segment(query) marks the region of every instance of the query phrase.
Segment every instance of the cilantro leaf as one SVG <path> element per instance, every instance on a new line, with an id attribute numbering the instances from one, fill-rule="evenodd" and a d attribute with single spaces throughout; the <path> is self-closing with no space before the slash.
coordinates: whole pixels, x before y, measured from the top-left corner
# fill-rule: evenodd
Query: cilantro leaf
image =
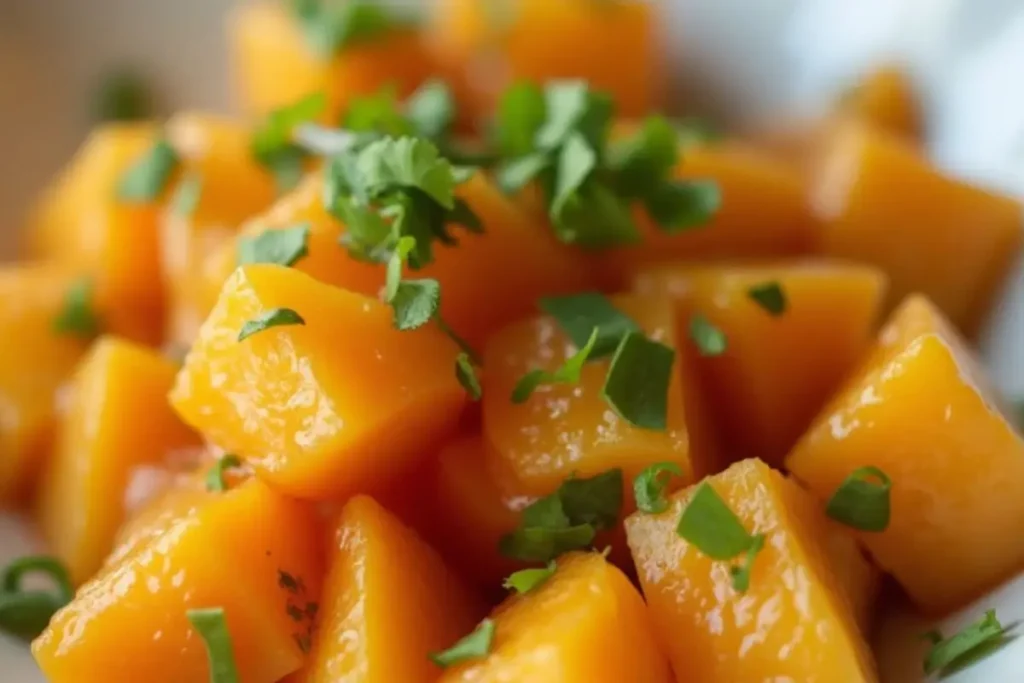
<path id="1" fill-rule="evenodd" d="M 621 469 L 615 468 L 589 478 L 570 477 L 563 482 L 558 492 L 565 513 L 571 524 L 589 524 L 598 530 L 613 528 L 618 519 L 623 501 L 623 474 Z"/>
<path id="2" fill-rule="evenodd" d="M 721 194 L 717 184 L 710 181 L 667 180 L 657 185 L 642 200 L 649 214 L 663 231 L 672 234 L 692 229 L 707 223 L 721 205 Z"/>
<path id="3" fill-rule="evenodd" d="M 530 568 L 517 571 L 508 576 L 503 583 L 503 587 L 520 595 L 530 592 L 548 580 L 557 571 L 557 565 L 555 560 L 551 560 L 545 567 L 537 568 Z"/>
<path id="4" fill-rule="evenodd" d="M 555 319 L 559 326 L 577 348 L 581 348 L 587 345 L 594 329 L 598 329 L 598 338 L 589 356 L 591 360 L 606 356 L 614 352 L 625 335 L 631 332 L 639 332 L 640 328 L 633 320 L 616 308 L 605 295 L 595 292 L 584 292 L 576 294 L 542 298 L 537 302 L 540 309 Z"/>
<path id="5" fill-rule="evenodd" d="M 679 160 L 678 142 L 676 129 L 668 120 L 660 116 L 651 116 L 646 119 L 640 129 L 633 135 L 611 144 L 609 148 L 609 167 L 615 171 L 618 189 L 629 197 L 643 197 L 654 187 L 673 172 Z"/>
<path id="6" fill-rule="evenodd" d="M 672 475 L 683 477 L 683 471 L 680 465 L 674 462 L 661 462 L 652 464 L 646 468 L 635 478 L 633 487 L 635 500 L 638 509 L 649 514 L 659 514 L 669 509 L 669 503 L 666 493 L 668 483 Z"/>
<path id="7" fill-rule="evenodd" d="M 53 322 L 53 330 L 59 334 L 79 337 L 89 341 L 100 333 L 101 325 L 100 319 L 93 307 L 93 284 L 90 278 L 84 277 L 73 281 L 66 292 L 62 309 Z"/>
<path id="8" fill-rule="evenodd" d="M 892 481 L 885 472 L 873 465 L 855 469 L 841 484 L 827 502 L 826 513 L 829 517 L 850 527 L 864 531 L 875 532 L 882 532 L 888 527 L 890 519 L 890 496 Z"/>
<path id="9" fill-rule="evenodd" d="M 752 300 L 773 317 L 779 317 L 784 313 L 787 307 L 787 298 L 781 284 L 777 281 L 771 281 L 752 286 L 748 290 L 748 296 Z"/>
<path id="10" fill-rule="evenodd" d="M 579 133 L 592 148 L 603 148 L 613 113 L 613 105 L 610 96 L 605 93 L 592 91 L 586 81 L 556 81 L 549 83 L 545 89 L 544 96 L 546 108 L 546 117 L 542 126 L 536 131 L 535 144 L 542 149 L 553 150 L 565 144 L 573 133 Z"/>
<path id="11" fill-rule="evenodd" d="M 244 237 L 239 240 L 238 253 L 238 265 L 260 263 L 275 264 L 288 267 L 292 266 L 308 255 L 308 242 L 310 235 L 310 227 L 307 223 L 288 228 L 269 229 L 256 236 Z"/>
<path id="12" fill-rule="evenodd" d="M 127 169 L 120 179 L 117 190 L 117 198 L 126 203 L 145 203 L 154 201 L 160 197 L 180 163 L 180 157 L 166 139 L 160 137 L 146 153 Z"/>
<path id="13" fill-rule="evenodd" d="M 210 673 L 210 683 L 237 683 L 240 679 L 236 666 L 231 637 L 228 629 L 224 609 L 219 608 L 190 609 L 185 613 L 191 625 L 202 638 L 207 651 Z"/>
<path id="14" fill-rule="evenodd" d="M 474 631 L 461 639 L 445 651 L 430 654 L 429 657 L 434 664 L 443 669 L 480 658 L 486 657 L 490 650 L 495 630 L 495 622 L 490 619 L 483 619 Z"/>
<path id="15" fill-rule="evenodd" d="M 1006 641 L 1008 628 L 1003 626 L 997 618 L 995 610 L 990 609 L 978 620 L 947 639 L 938 634 L 934 635 L 931 647 L 924 657 L 923 668 L 926 676 L 938 672 L 941 679 L 961 669 L 967 664 L 991 652 L 991 648 Z"/>
<path id="16" fill-rule="evenodd" d="M 633 425 L 644 429 L 663 430 L 667 428 L 668 397 L 675 354 L 674 350 L 637 332 L 631 332 L 623 337 L 613 358 L 601 394 L 618 415 Z"/>
<path id="17" fill-rule="evenodd" d="M 238 341 L 240 342 L 257 333 L 274 327 L 296 325 L 305 325 L 304 319 L 294 310 L 287 308 L 275 308 L 266 311 L 255 318 L 246 322 L 241 329 L 238 336 Z"/>
<path id="18" fill-rule="evenodd" d="M 497 182 L 504 192 L 511 194 L 520 190 L 536 179 L 554 164 L 548 153 L 535 153 L 518 158 L 499 167 L 496 172 L 497 176 Z"/>
<path id="19" fill-rule="evenodd" d="M 419 87 L 409 98 L 406 102 L 406 114 L 414 130 L 421 136 L 434 140 L 439 139 L 448 132 L 455 120 L 456 114 L 455 100 L 451 90 L 443 80 L 437 79 L 431 79 Z"/>
<path id="20" fill-rule="evenodd" d="M 534 151 L 534 144 L 539 131 L 544 125 L 548 113 L 543 90 L 533 83 L 520 81 L 513 84 L 503 92 L 498 105 L 495 130 L 495 142 L 503 156 L 510 158 L 525 156 Z"/>
<path id="21" fill-rule="evenodd" d="M 351 102 L 343 119 L 343 129 L 356 132 L 370 132 L 393 136 L 404 136 L 411 135 L 415 132 L 411 123 L 402 112 L 396 88 L 392 85 L 387 85 L 375 93 L 355 98 Z"/>
<path id="22" fill-rule="evenodd" d="M 469 354 L 464 351 L 457 355 L 455 369 L 456 377 L 462 387 L 465 389 L 472 400 L 477 401 L 482 397 L 482 388 Z"/>
<path id="23" fill-rule="evenodd" d="M 317 119 L 326 108 L 326 96 L 321 91 L 305 97 L 290 105 L 272 111 L 254 132 L 251 142 L 251 147 L 254 158 L 269 171 L 276 179 L 279 191 L 287 191 L 296 185 L 303 172 L 307 152 L 293 141 L 296 129 L 301 126 Z"/>
<path id="24" fill-rule="evenodd" d="M 227 484 L 224 477 L 226 469 L 235 468 L 241 466 L 241 460 L 237 455 L 231 454 L 225 454 L 211 467 L 206 476 L 206 490 L 213 492 L 222 492 L 227 490 Z"/>
<path id="25" fill-rule="evenodd" d="M 198 207 L 202 192 L 203 185 L 201 176 L 190 172 L 179 184 L 170 203 L 173 213 L 182 218 L 189 218 L 194 214 Z"/>
<path id="26" fill-rule="evenodd" d="M 322 0 L 292 0 L 291 5 L 304 30 L 307 42 L 319 56 L 329 59 L 347 48 L 360 43 L 372 42 L 384 36 L 399 25 L 388 9 L 370 0 L 349 0 L 343 3 L 329 2 Z"/>
<path id="27" fill-rule="evenodd" d="M 431 320 L 437 314 L 440 304 L 440 286 L 436 279 L 419 279 L 417 280 L 406 280 L 399 283 L 395 295 L 390 302 L 394 309 L 394 322 L 397 329 L 402 330 L 411 330 L 419 328 Z"/>
<path id="28" fill-rule="evenodd" d="M 552 372 L 539 369 L 532 370 L 523 376 L 517 383 L 512 393 L 511 401 L 518 404 L 525 402 L 540 385 L 561 383 L 572 384 L 579 382 L 583 366 L 587 361 L 594 348 L 598 338 L 598 329 L 595 327 L 586 345 L 579 349 L 565 361 L 559 368 Z"/>
<path id="29" fill-rule="evenodd" d="M 385 138 L 369 144 L 357 159 L 356 170 L 362 177 L 361 181 L 371 197 L 393 189 L 415 189 L 423 192 L 444 208 L 452 209 L 454 205 L 454 189 L 460 178 L 447 160 L 441 157 L 436 146 L 424 140 L 411 137 Z"/>
<path id="30" fill-rule="evenodd" d="M 499 541 L 499 553 L 506 557 L 528 562 L 546 562 L 564 553 L 589 547 L 595 538 L 596 532 L 593 526 L 585 524 L 566 527 L 521 527 L 501 537 Z"/>
<path id="31" fill-rule="evenodd" d="M 724 333 L 703 314 L 697 313 L 691 317 L 689 327 L 689 337 L 697 347 L 701 356 L 710 357 L 722 355 L 727 350 L 727 339 Z"/>

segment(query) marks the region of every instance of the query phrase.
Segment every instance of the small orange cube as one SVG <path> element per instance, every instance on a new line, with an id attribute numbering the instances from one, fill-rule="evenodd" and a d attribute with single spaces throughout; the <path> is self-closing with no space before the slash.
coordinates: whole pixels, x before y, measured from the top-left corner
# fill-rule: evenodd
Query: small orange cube
<path id="1" fill-rule="evenodd" d="M 962 606 L 1024 567 L 1024 545 L 1015 521 L 1024 517 L 1024 503 L 1018 489 L 1024 478 L 1024 440 L 1000 410 L 1000 402 L 969 350 L 931 303 L 922 297 L 911 297 L 899 308 L 879 337 L 879 343 L 862 368 L 834 398 L 786 460 L 786 467 L 823 501 L 828 500 L 851 472 L 866 466 L 879 467 L 891 480 L 891 518 L 885 531 L 856 533 L 880 566 L 901 584 L 918 608 L 930 614 L 941 615 Z"/>
<path id="2" fill-rule="evenodd" d="M 727 681 L 731 683 L 760 683 L 773 680 L 811 681 L 816 680 L 873 683 L 876 679 L 870 650 L 857 628 L 846 590 L 835 576 L 811 519 L 820 514 L 812 498 L 759 460 L 745 460 L 706 480 L 751 534 L 763 534 L 766 540 L 754 559 L 748 589 L 744 594 L 734 590 L 728 562 L 713 560 L 677 534 L 677 524 L 696 487 L 673 494 L 669 511 L 655 515 L 637 511 L 626 522 L 627 535 L 656 632 L 680 681 Z"/>
<path id="3" fill-rule="evenodd" d="M 892 133 L 904 136 L 911 141 L 920 138 L 922 127 L 921 114 L 917 96 L 907 74 L 895 65 L 885 65 L 866 74 L 850 91 L 840 104 L 841 112 L 853 116 Z"/>
<path id="4" fill-rule="evenodd" d="M 183 418 L 211 441 L 249 461 L 262 476 L 283 492 L 303 498 L 331 499 L 371 488 L 402 470 L 411 467 L 437 443 L 456 431 L 466 396 L 453 372 L 459 347 L 433 323 L 409 332 L 394 328 L 392 309 L 375 299 L 327 285 L 295 269 L 271 265 L 240 267 L 226 282 L 219 301 L 203 325 L 170 394 L 171 402 Z M 305 323 L 271 328 L 239 341 L 242 325 L 277 309 L 292 309 Z"/>

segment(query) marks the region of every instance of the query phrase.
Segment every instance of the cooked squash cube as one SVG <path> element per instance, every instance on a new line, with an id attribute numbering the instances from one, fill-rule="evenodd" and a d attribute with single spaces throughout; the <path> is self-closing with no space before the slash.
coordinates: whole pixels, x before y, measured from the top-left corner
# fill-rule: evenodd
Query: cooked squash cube
<path id="1" fill-rule="evenodd" d="M 833 573 L 825 551 L 807 520 L 808 509 L 814 514 L 814 503 L 799 488 L 758 460 L 744 460 L 707 481 L 750 533 L 765 535 L 764 545 L 754 558 L 748 590 L 743 594 L 734 589 L 728 562 L 713 560 L 677 534 L 677 523 L 697 487 L 673 494 L 669 511 L 656 515 L 638 512 L 626 520 L 627 535 L 656 632 L 677 673 L 677 681 L 717 681 L 732 683 L 759 683 L 769 680 L 868 682 L 876 680 L 870 651 L 858 630 L 846 592 Z"/>
<path id="2" fill-rule="evenodd" d="M 701 379 L 701 387 L 718 422 L 725 449 L 741 458 L 757 457 L 777 466 L 869 346 L 885 295 L 886 277 L 874 268 L 849 264 L 811 261 L 789 265 L 655 266 L 643 270 L 634 278 L 634 291 L 639 295 L 670 295 L 676 300 L 681 337 L 685 336 L 692 315 L 703 314 L 727 336 L 727 348 L 721 356 L 697 358 L 693 361 Z M 780 300 L 771 299 L 766 303 L 779 306 L 771 312 L 750 293 L 772 284 L 782 292 Z"/>
<path id="3" fill-rule="evenodd" d="M 938 616 L 960 607 L 1024 567 L 1024 543 L 1012 521 L 1024 517 L 1024 502 L 1017 491 L 1024 478 L 1024 440 L 999 410 L 999 402 L 969 351 L 934 306 L 921 297 L 912 297 L 895 313 L 865 365 L 835 397 L 786 460 L 786 467 L 825 502 L 854 470 L 867 466 L 879 467 L 892 480 L 890 521 L 884 532 L 858 532 L 858 536 L 882 568 L 894 576 L 921 610 Z"/>
<path id="4" fill-rule="evenodd" d="M 394 329 L 392 309 L 374 299 L 324 284 L 295 269 L 270 265 L 240 267 L 226 282 L 218 303 L 202 327 L 171 392 L 171 402 L 186 421 L 214 443 L 248 460 L 260 475 L 288 494 L 325 500 L 368 489 L 405 468 L 409 468 L 435 444 L 456 430 L 466 395 L 454 374 L 458 346 L 433 323 L 410 332 Z M 272 327 L 239 341 L 243 325 L 277 309 L 291 309 L 305 324 Z"/>
<path id="5" fill-rule="evenodd" d="M 874 126 L 905 137 L 910 140 L 916 140 L 920 137 L 922 129 L 921 114 L 916 94 L 906 72 L 894 65 L 885 65 L 866 74 L 839 103 L 843 113 L 857 117 Z"/>

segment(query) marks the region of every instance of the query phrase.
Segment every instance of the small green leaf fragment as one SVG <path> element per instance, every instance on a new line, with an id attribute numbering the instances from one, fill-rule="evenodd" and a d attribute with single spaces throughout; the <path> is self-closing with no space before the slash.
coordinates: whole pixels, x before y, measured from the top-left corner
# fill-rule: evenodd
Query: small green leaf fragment
<path id="1" fill-rule="evenodd" d="M 722 561 L 731 559 L 748 550 L 754 541 L 737 517 L 708 482 L 705 481 L 698 485 L 680 518 L 677 529 L 678 535 L 710 558 Z"/>
<path id="2" fill-rule="evenodd" d="M 239 677 L 234 656 L 232 642 L 223 608 L 215 608 L 193 609 L 187 610 L 186 615 L 193 628 L 203 639 L 206 649 L 210 672 L 209 683 L 238 683 Z"/>
<path id="3" fill-rule="evenodd" d="M 73 281 L 66 292 L 62 309 L 53 322 L 53 330 L 59 334 L 78 337 L 85 340 L 91 340 L 99 334 L 101 329 L 101 320 L 93 308 L 93 285 L 91 279 L 84 277 Z"/>
<path id="4" fill-rule="evenodd" d="M 892 485 L 892 481 L 885 472 L 875 466 L 865 466 L 857 469 L 847 476 L 826 504 L 826 514 L 831 518 L 849 527 L 868 532 L 882 532 L 889 526 L 891 510 L 890 496 Z"/>
<path id="5" fill-rule="evenodd" d="M 489 654 L 495 631 L 495 623 L 490 619 L 483 619 L 473 632 L 464 637 L 446 650 L 428 655 L 432 662 L 442 669 L 485 657 Z"/>
<path id="6" fill-rule="evenodd" d="M 598 337 L 598 329 L 594 328 L 590 338 L 585 346 L 579 349 L 564 361 L 562 365 L 554 371 L 550 372 L 540 369 L 531 370 L 519 380 L 513 390 L 511 398 L 512 402 L 518 404 L 525 402 L 540 385 L 547 384 L 577 384 L 580 380 L 582 369 L 596 345 Z"/>
<path id="7" fill-rule="evenodd" d="M 240 342 L 253 335 L 274 327 L 297 325 L 305 325 L 304 319 L 294 310 L 287 308 L 275 308 L 264 312 L 256 318 L 245 323 L 239 333 L 238 340 Z"/>
<path id="8" fill-rule="evenodd" d="M 778 317 L 784 313 L 787 307 L 787 298 L 781 284 L 777 281 L 770 281 L 759 284 L 753 286 L 748 289 L 748 296 L 771 316 Z"/>
<path id="9" fill-rule="evenodd" d="M 417 280 L 405 280 L 399 283 L 391 303 L 394 310 L 394 323 L 396 328 L 400 330 L 412 330 L 423 326 L 437 315 L 440 305 L 440 286 L 436 279 L 419 279 Z"/>
<path id="10" fill-rule="evenodd" d="M 206 487 L 208 491 L 215 492 L 222 492 L 226 491 L 228 487 L 225 478 L 225 470 L 241 466 L 241 460 L 237 455 L 231 454 L 225 454 L 211 467 L 206 476 Z"/>
<path id="11" fill-rule="evenodd" d="M 630 332 L 639 332 L 640 328 L 632 319 L 615 307 L 607 297 L 597 292 L 583 292 L 578 294 L 541 298 L 537 304 L 541 310 L 553 317 L 561 329 L 578 349 L 587 346 L 594 329 L 598 329 L 598 337 L 589 355 L 589 361 L 615 353 L 622 338 Z"/>
<path id="12" fill-rule="evenodd" d="M 669 503 L 666 493 L 666 489 L 670 480 L 673 475 L 679 477 L 683 476 L 683 470 L 677 462 L 659 462 L 651 465 L 646 468 L 635 478 L 633 488 L 637 507 L 640 511 L 650 514 L 659 514 L 669 509 Z"/>
<path id="13" fill-rule="evenodd" d="M 468 353 L 464 351 L 458 354 L 455 365 L 455 371 L 456 377 L 460 384 L 466 391 L 472 400 L 476 401 L 480 400 L 482 393 L 482 389 L 479 378 Z"/>
<path id="14" fill-rule="evenodd" d="M 120 179 L 117 190 L 117 198 L 122 202 L 134 204 L 154 202 L 160 197 L 180 163 L 179 155 L 165 138 L 159 138 L 148 151 L 126 170 Z"/>
<path id="15" fill-rule="evenodd" d="M 601 394 L 619 416 L 633 425 L 644 429 L 663 430 L 667 429 L 667 415 L 668 397 L 675 354 L 674 350 L 637 332 L 631 332 L 622 339 L 610 365 Z"/>
<path id="16" fill-rule="evenodd" d="M 242 265 L 263 263 L 280 265 L 287 267 L 293 266 L 308 255 L 308 242 L 311 230 L 309 224 L 305 223 L 286 228 L 268 229 L 256 236 L 244 237 L 239 241 L 238 254 L 238 264 Z"/>
<path id="17" fill-rule="evenodd" d="M 690 338 L 697 348 L 701 356 L 708 357 L 721 356 L 727 350 L 727 336 L 703 314 L 697 313 L 691 317 L 689 325 L 689 334 Z"/>
<path id="18" fill-rule="evenodd" d="M 505 579 L 503 587 L 520 595 L 530 592 L 542 584 L 553 575 L 557 569 L 556 560 L 551 560 L 545 567 L 524 569 L 515 572 Z"/>
<path id="19" fill-rule="evenodd" d="M 989 647 L 997 644 L 1007 636 L 1007 629 L 997 620 L 995 609 L 990 609 L 977 621 L 969 625 L 949 638 L 943 638 L 938 634 L 939 639 L 934 641 L 925 656 L 923 664 L 924 674 L 929 675 L 938 672 L 942 678 L 957 670 L 961 669 L 967 659 L 977 661 L 973 655 L 977 653 L 986 654 L 990 652 Z"/>

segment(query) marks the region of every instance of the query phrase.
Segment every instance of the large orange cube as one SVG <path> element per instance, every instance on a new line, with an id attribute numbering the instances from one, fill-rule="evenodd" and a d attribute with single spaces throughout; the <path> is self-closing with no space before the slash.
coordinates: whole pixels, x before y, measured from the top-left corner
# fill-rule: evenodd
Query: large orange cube
<path id="1" fill-rule="evenodd" d="M 311 630 L 323 574 L 323 542 L 313 508 L 281 495 L 254 478 L 227 491 L 194 496 L 190 505 L 178 506 L 183 515 L 169 515 L 156 523 L 158 527 L 79 590 L 74 600 L 56 614 L 43 634 L 32 644 L 33 655 L 47 679 L 53 683 L 143 680 L 153 683 L 177 683 L 210 679 L 206 648 L 186 617 L 188 609 L 223 608 L 241 681 L 245 683 L 274 683 L 301 666 Z"/>
<path id="2" fill-rule="evenodd" d="M 728 451 L 740 458 L 757 457 L 777 466 L 868 347 L 886 292 L 886 275 L 871 267 L 824 261 L 807 261 L 781 265 L 653 266 L 641 271 L 634 279 L 634 292 L 646 296 L 673 296 L 678 305 L 681 337 L 695 312 L 704 315 L 726 335 L 729 345 L 721 356 L 695 358 L 693 362 L 701 378 L 701 385 Z M 780 286 L 786 308 L 775 316 L 753 299 L 750 290 L 770 283 Z"/>
<path id="3" fill-rule="evenodd" d="M 292 680 L 296 683 L 331 683 L 341 680 L 356 683 L 434 683 L 440 674 L 428 654 L 444 649 L 471 630 L 487 608 L 447 567 L 436 552 L 369 496 L 356 496 L 346 503 L 335 530 L 331 562 L 319 611 L 320 617 L 307 664 Z"/>
<path id="4" fill-rule="evenodd" d="M 677 681 L 749 683 L 777 680 L 871 683 L 876 680 L 870 651 L 857 627 L 847 594 L 830 567 L 829 559 L 810 520 L 821 513 L 815 509 L 814 500 L 759 460 L 744 460 L 707 481 L 750 533 L 766 535 L 764 545 L 754 560 L 748 591 L 741 593 L 733 589 L 729 563 L 713 560 L 677 534 L 677 524 L 696 487 L 674 494 L 669 510 L 656 516 L 639 511 L 626 520 L 627 535 L 656 632 L 676 671 Z"/>
<path id="5" fill-rule="evenodd" d="M 931 298 L 968 337 L 974 335 L 986 318 L 995 293 L 1017 257 L 1024 237 L 1021 203 L 1015 199 L 978 188 L 942 175 L 909 143 L 884 131 L 850 122 L 837 128 L 823 151 L 809 191 L 813 209 L 822 222 L 821 247 L 826 254 L 872 264 L 884 270 L 891 279 L 890 307 L 915 291 Z"/>
<path id="6" fill-rule="evenodd" d="M 654 634 L 641 597 L 625 576 L 599 553 L 570 553 L 559 558 L 556 573 L 526 594 L 509 597 L 491 616 L 495 625 L 495 634 L 488 654 L 481 659 L 447 669 L 439 678 L 439 683 L 503 683 L 509 681 L 544 683 L 586 682 L 591 683 L 669 683 L 672 678 L 665 656 L 656 646 Z"/>
<path id="7" fill-rule="evenodd" d="M 500 480 L 515 482 L 507 487 L 540 496 L 552 493 L 572 473 L 587 478 L 617 467 L 622 468 L 627 486 L 639 472 L 655 462 L 672 461 L 680 465 L 685 475 L 677 483 L 695 480 L 714 468 L 717 454 L 690 363 L 680 349 L 673 306 L 666 298 L 613 297 L 612 304 L 632 319 L 650 337 L 676 350 L 668 400 L 666 431 L 650 430 L 631 425 L 612 410 L 601 394 L 610 361 L 609 357 L 584 364 L 579 383 L 541 385 L 525 403 L 517 404 L 510 399 L 514 388 L 523 375 L 536 368 L 554 372 L 576 349 L 550 316 L 533 318 L 504 328 L 487 346 L 484 358 L 487 385 L 483 400 L 484 432 L 490 443 L 493 465 Z"/>
<path id="8" fill-rule="evenodd" d="M 124 516 L 122 502 L 131 469 L 139 464 L 157 462 L 173 451 L 199 446 L 199 437 L 186 426 L 171 409 L 166 398 L 178 368 L 156 352 L 113 337 L 104 337 L 97 341 L 79 367 L 70 388 L 67 409 L 58 425 L 55 449 L 41 485 L 37 507 L 40 527 L 52 551 L 63 561 L 76 585 L 85 581 L 101 566 Z"/>
<path id="9" fill-rule="evenodd" d="M 434 324 L 407 332 L 394 328 L 392 308 L 373 299 L 319 282 L 296 269 L 270 265 L 240 267 L 225 284 L 220 299 L 202 327 L 171 392 L 171 402 L 184 419 L 214 443 L 248 460 L 260 474 L 282 491 L 301 497 L 327 499 L 369 489 L 409 466 L 457 428 L 466 395 L 453 372 L 459 347 Z M 292 309 L 306 322 L 301 325 L 273 327 L 239 342 L 239 333 L 245 323 L 278 308 Z"/>
<path id="10" fill-rule="evenodd" d="M 824 411 L 786 460 L 786 467 L 823 501 L 828 500 L 848 475 L 862 466 L 877 466 L 891 478 L 891 519 L 885 531 L 857 533 L 880 566 L 897 579 L 917 606 L 930 614 L 943 614 L 960 607 L 1024 567 L 1024 545 L 1015 522 L 1024 516 L 1024 505 L 1018 486 L 1024 479 L 1024 440 L 1002 413 L 984 375 L 961 340 L 927 300 L 915 296 L 901 306 L 879 338 L 879 344 L 866 363 Z"/>
<path id="11" fill-rule="evenodd" d="M 319 54 L 309 42 L 298 19 L 290 10 L 288 4 L 269 0 L 241 5 L 230 18 L 229 35 L 239 83 L 239 93 L 244 109 L 251 114 L 261 116 L 318 92 L 325 93 L 328 104 L 321 120 L 335 124 L 353 98 L 373 93 L 388 85 L 395 85 L 400 96 L 405 97 L 436 71 L 420 36 L 410 28 L 395 29 L 344 48 L 336 55 Z"/>

